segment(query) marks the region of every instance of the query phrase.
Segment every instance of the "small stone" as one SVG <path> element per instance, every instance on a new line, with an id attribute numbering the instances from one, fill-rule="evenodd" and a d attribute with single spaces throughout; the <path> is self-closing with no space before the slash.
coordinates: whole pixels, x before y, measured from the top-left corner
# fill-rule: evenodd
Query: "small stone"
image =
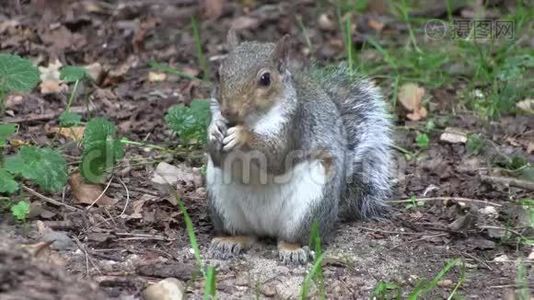
<path id="1" fill-rule="evenodd" d="M 465 144 L 467 141 L 467 134 L 464 130 L 457 128 L 447 127 L 440 137 L 440 141 L 442 141 L 454 144 L 459 143 Z"/>
<path id="2" fill-rule="evenodd" d="M 479 213 L 485 216 L 491 217 L 492 218 L 496 218 L 498 215 L 498 213 L 495 207 L 493 206 L 486 206 L 486 207 L 479 209 Z"/>
<path id="3" fill-rule="evenodd" d="M 440 287 L 448 287 L 452 286 L 453 283 L 452 280 L 449 279 L 445 279 L 440 281 L 436 284 Z"/>
<path id="4" fill-rule="evenodd" d="M 509 261 L 509 259 L 507 255 L 504 254 L 502 255 L 495 257 L 493 261 L 498 262 L 504 262 Z"/>
<path id="5" fill-rule="evenodd" d="M 163 280 L 146 288 L 143 292 L 143 296 L 145 300 L 182 300 L 184 297 L 185 289 L 185 285 L 179 280 L 175 278 L 167 278 Z"/>
<path id="6" fill-rule="evenodd" d="M 267 297 L 274 297 L 276 294 L 276 289 L 273 285 L 269 284 L 266 284 L 261 287 L 261 293 Z"/>
<path id="7" fill-rule="evenodd" d="M 324 13 L 319 16 L 318 23 L 320 29 L 326 31 L 332 31 L 336 29 L 336 25 L 332 19 L 325 13 Z"/>
<path id="8" fill-rule="evenodd" d="M 531 252 L 528 256 L 529 261 L 530 260 L 534 260 L 534 247 Z"/>
<path id="9" fill-rule="evenodd" d="M 57 231 L 47 230 L 47 231 L 43 233 L 42 240 L 46 242 L 51 242 L 53 243 L 49 246 L 53 249 L 58 250 L 67 250 L 74 249 L 76 246 L 72 239 L 68 236 L 66 232 L 61 231 Z"/>

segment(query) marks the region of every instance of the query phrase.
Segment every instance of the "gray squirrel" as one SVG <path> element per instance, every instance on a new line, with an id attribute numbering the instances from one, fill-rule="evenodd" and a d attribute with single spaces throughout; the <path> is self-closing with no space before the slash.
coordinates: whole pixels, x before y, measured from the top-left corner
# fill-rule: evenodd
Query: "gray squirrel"
<path id="1" fill-rule="evenodd" d="M 251 247 L 258 237 L 277 238 L 279 258 L 285 263 L 305 264 L 311 257 L 307 245 L 312 224 L 317 222 L 321 239 L 328 240 L 333 234 L 336 222 L 341 218 L 359 219 L 380 218 L 389 210 L 386 200 L 390 193 L 391 145 L 391 126 L 382 97 L 373 83 L 362 77 L 353 75 L 343 64 L 329 70 L 316 72 L 292 69 L 289 54 L 291 46 L 290 39 L 287 35 L 275 43 L 245 42 L 239 43 L 234 31 L 230 30 L 227 38 L 230 51 L 218 68 L 218 83 L 214 89 L 210 103 L 211 121 L 208 130 L 208 148 L 209 156 L 206 177 L 210 215 L 218 236 L 212 240 L 209 251 L 216 258 L 225 259 L 235 256 Z"/>

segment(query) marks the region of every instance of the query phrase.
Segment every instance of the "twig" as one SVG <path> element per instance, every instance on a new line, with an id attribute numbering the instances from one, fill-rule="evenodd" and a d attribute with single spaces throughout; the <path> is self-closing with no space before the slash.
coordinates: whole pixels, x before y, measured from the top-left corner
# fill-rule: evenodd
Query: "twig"
<path id="1" fill-rule="evenodd" d="M 390 234 L 410 235 L 421 235 L 422 233 L 404 232 L 395 231 L 391 231 L 383 230 L 375 228 L 369 228 L 360 226 L 359 228 L 369 231 L 380 232 Z"/>
<path id="2" fill-rule="evenodd" d="M 468 202 L 472 202 L 486 204 L 490 204 L 497 207 L 501 207 L 502 205 L 492 202 L 484 200 L 475 199 L 459 197 L 431 197 L 429 198 L 422 198 L 410 199 L 392 200 L 387 202 L 392 203 L 410 203 L 416 201 L 420 201 L 424 202 L 431 201 L 451 201 Z"/>
<path id="3" fill-rule="evenodd" d="M 485 226 L 480 226 L 477 228 L 484 229 L 491 229 L 502 230 L 507 231 L 516 235 L 524 239 L 526 238 L 519 232 L 515 230 L 503 227 L 495 226 L 491 226 L 487 225 Z"/>
<path id="4" fill-rule="evenodd" d="M 113 176 L 109 181 L 105 188 L 97 198 L 85 209 L 88 210 L 98 202 L 108 189 L 113 179 Z"/>
<path id="5" fill-rule="evenodd" d="M 119 217 L 122 217 L 124 214 L 126 210 L 130 200 L 130 196 L 128 188 L 124 182 L 119 177 L 118 179 L 120 183 L 121 183 L 124 188 L 126 192 L 126 202 L 124 207 Z"/>
<path id="6" fill-rule="evenodd" d="M 26 186 L 22 185 L 22 188 L 26 191 L 35 196 L 48 203 L 58 206 L 62 206 L 68 208 L 69 210 L 76 211 L 82 211 L 82 210 L 73 206 L 66 204 L 43 195 L 32 189 Z"/>
<path id="7" fill-rule="evenodd" d="M 405 241 L 400 243 L 396 245 L 391 248 L 387 249 L 389 251 L 393 250 L 404 245 L 410 244 L 415 242 L 427 240 L 427 239 L 437 237 L 450 235 L 447 233 L 438 233 L 440 234 L 430 235 L 425 235 L 420 238 L 413 240 Z"/>
<path id="8" fill-rule="evenodd" d="M 532 181 L 523 180 L 509 177 L 493 176 L 481 175 L 480 177 L 483 182 L 494 183 L 502 184 L 508 186 L 512 186 L 529 190 L 534 190 L 534 182 Z"/>

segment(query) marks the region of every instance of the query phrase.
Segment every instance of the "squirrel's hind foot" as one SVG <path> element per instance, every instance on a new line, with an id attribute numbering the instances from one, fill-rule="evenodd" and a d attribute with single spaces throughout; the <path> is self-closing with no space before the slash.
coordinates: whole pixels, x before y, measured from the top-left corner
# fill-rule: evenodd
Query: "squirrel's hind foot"
<path id="1" fill-rule="evenodd" d="M 299 244 L 289 243 L 282 241 L 278 241 L 278 247 L 279 259 L 285 264 L 305 264 L 311 259 L 311 254 L 308 246 L 301 247 Z"/>
<path id="2" fill-rule="evenodd" d="M 212 239 L 209 251 L 210 256 L 217 259 L 228 259 L 234 257 L 238 255 L 244 251 L 249 249 L 253 244 L 255 240 L 253 237 L 245 236 L 224 236 L 222 237 L 216 237 Z"/>

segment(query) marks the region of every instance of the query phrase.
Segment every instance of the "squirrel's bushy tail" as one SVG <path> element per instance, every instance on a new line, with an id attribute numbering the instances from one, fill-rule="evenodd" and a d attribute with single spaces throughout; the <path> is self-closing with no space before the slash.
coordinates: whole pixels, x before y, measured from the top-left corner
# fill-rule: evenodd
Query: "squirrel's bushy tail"
<path id="1" fill-rule="evenodd" d="M 326 72 L 322 72 L 321 81 L 325 90 L 338 106 L 347 135 L 346 172 L 347 187 L 341 203 L 340 211 L 342 217 L 366 219 L 371 218 L 381 218 L 388 210 L 387 199 L 390 195 L 391 183 L 391 122 L 381 95 L 378 89 L 372 82 L 360 75 L 355 75 L 343 64 L 334 68 L 330 68 Z"/>

